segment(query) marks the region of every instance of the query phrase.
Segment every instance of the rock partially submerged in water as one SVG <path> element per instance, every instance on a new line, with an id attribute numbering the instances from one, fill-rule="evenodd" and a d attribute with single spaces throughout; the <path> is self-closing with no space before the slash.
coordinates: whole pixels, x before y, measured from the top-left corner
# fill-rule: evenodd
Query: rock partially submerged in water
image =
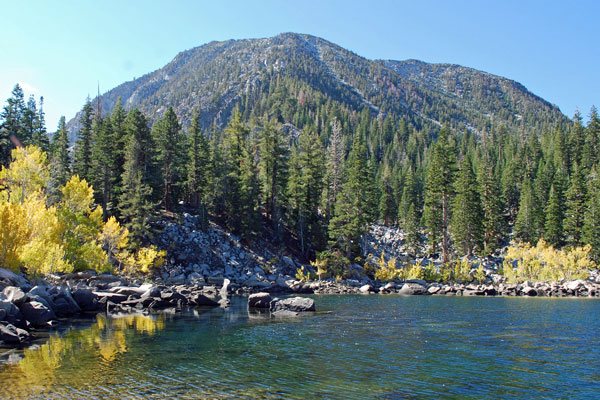
<path id="1" fill-rule="evenodd" d="M 315 311 L 315 303 L 313 299 L 304 297 L 276 298 L 272 298 L 270 294 L 265 292 L 250 295 L 248 299 L 248 305 L 250 309 L 268 310 L 275 316 L 280 316 L 285 317 L 296 316 L 301 312 Z"/>
<path id="2" fill-rule="evenodd" d="M 251 294 L 248 299 L 248 306 L 251 308 L 256 308 L 269 309 L 272 299 L 270 294 L 265 292 L 261 292 L 259 293 Z"/>
<path id="3" fill-rule="evenodd" d="M 296 312 L 302 312 L 315 311 L 315 303 L 313 299 L 304 297 L 293 297 L 289 298 L 281 299 L 277 298 L 273 299 L 270 304 L 270 308 L 271 312 L 285 311 Z"/>
<path id="4" fill-rule="evenodd" d="M 8 344 L 20 344 L 30 339 L 30 336 L 28 332 L 22 329 L 18 328 L 11 324 L 3 322 L 0 322 L 0 340 Z"/>

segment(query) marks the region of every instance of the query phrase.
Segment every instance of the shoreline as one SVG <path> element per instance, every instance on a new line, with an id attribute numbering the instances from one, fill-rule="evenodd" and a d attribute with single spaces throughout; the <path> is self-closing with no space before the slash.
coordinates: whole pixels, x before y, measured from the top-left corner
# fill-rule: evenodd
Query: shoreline
<path id="1" fill-rule="evenodd" d="M 238 285 L 227 278 L 207 284 L 167 284 L 158 279 L 154 281 L 147 281 L 134 277 L 106 274 L 98 274 L 92 271 L 40 278 L 30 282 L 23 276 L 2 269 L 0 273 L 0 340 L 5 348 L 18 348 L 24 346 L 36 337 L 36 332 L 67 324 L 69 320 L 90 314 L 105 313 L 109 316 L 117 314 L 139 314 L 148 315 L 167 309 L 173 309 L 177 312 L 186 309 L 229 306 L 229 296 L 244 296 L 264 292 L 275 295 L 296 295 L 305 294 L 328 295 L 346 295 L 393 294 L 403 296 L 463 296 L 577 298 L 600 298 L 600 283 L 581 280 L 555 283 L 527 282 L 520 284 L 494 283 L 442 283 L 413 280 L 387 282 L 348 280 L 336 282 L 332 280 L 302 282 L 286 276 L 279 276 L 277 280 L 253 286 Z"/>

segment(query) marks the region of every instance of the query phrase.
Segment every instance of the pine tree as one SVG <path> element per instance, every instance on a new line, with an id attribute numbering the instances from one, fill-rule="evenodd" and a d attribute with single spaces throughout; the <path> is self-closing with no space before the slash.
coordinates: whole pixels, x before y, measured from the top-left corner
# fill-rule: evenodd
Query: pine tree
<path id="1" fill-rule="evenodd" d="M 573 118 L 573 126 L 570 138 L 570 151 L 571 157 L 569 167 L 575 163 L 581 164 L 584 150 L 585 140 L 585 130 L 582 121 L 582 117 L 579 111 L 577 109 Z"/>
<path id="2" fill-rule="evenodd" d="M 514 236 L 523 242 L 530 243 L 535 243 L 537 238 L 540 233 L 536 231 L 536 210 L 535 212 L 536 202 L 532 187 L 530 180 L 525 177 L 522 185 L 519 209 L 515 223 L 514 230 Z"/>
<path id="3" fill-rule="evenodd" d="M 600 178 L 597 166 L 593 167 L 589 175 L 588 184 L 588 195 L 584 215 L 583 236 L 582 238 L 584 243 L 591 245 L 592 249 L 590 253 L 591 257 L 597 262 L 600 261 Z"/>
<path id="4" fill-rule="evenodd" d="M 427 177 L 427 190 L 425 211 L 424 213 L 427 226 L 430 232 L 430 240 L 432 244 L 432 249 L 435 249 L 441 236 L 442 258 L 444 263 L 449 261 L 450 244 L 448 228 L 451 216 L 451 200 L 454 193 L 454 184 L 456 153 L 454 146 L 450 143 L 448 128 L 444 127 L 440 131 L 437 142 L 434 148 L 431 162 L 429 166 Z"/>
<path id="5" fill-rule="evenodd" d="M 202 226 L 206 227 L 208 223 L 208 204 L 210 189 L 211 171 L 211 165 L 209 145 L 208 141 L 201 129 L 200 124 L 200 115 L 197 110 L 193 116 L 191 125 L 188 133 L 189 141 L 189 153 L 187 169 L 187 188 L 189 200 L 193 208 L 197 208 L 200 216 Z"/>
<path id="6" fill-rule="evenodd" d="M 580 167 L 587 172 L 591 170 L 592 167 L 596 165 L 600 159 L 600 119 L 596 108 L 592 106 L 590 113 L 589 120 L 585 132 L 585 139 L 583 149 L 583 153 Z"/>
<path id="7" fill-rule="evenodd" d="M 473 171 L 470 157 L 466 155 L 463 160 L 455 185 L 455 196 L 453 200 L 453 212 L 451 224 L 451 230 L 456 247 L 461 255 L 471 256 L 475 250 L 481 249 L 483 244 L 484 231 L 482 222 L 484 218 L 477 181 Z"/>
<path id="8" fill-rule="evenodd" d="M 566 212 L 564 225 L 567 243 L 573 246 L 577 246 L 581 245 L 582 233 L 584 219 L 586 200 L 586 190 L 585 177 L 581 168 L 579 168 L 578 164 L 574 164 L 570 185 L 566 193 Z"/>
<path id="9" fill-rule="evenodd" d="M 73 170 L 81 178 L 91 183 L 91 169 L 92 157 L 93 133 L 92 129 L 93 121 L 93 109 L 89 97 L 82 109 L 79 121 L 81 125 L 81 128 L 78 133 L 78 139 L 76 140 L 73 155 Z"/>
<path id="10" fill-rule="evenodd" d="M 285 203 L 285 193 L 287 177 L 287 162 L 289 154 L 288 147 L 281 128 L 274 119 L 268 120 L 265 117 L 260 133 L 261 137 L 260 142 L 260 163 L 263 199 L 267 215 L 272 220 L 275 233 L 277 236 L 280 230 L 281 205 Z"/>
<path id="11" fill-rule="evenodd" d="M 347 257 L 357 253 L 361 244 L 361 239 L 367 228 L 369 223 L 373 222 L 376 208 L 373 200 L 372 189 L 374 178 L 368 162 L 366 146 L 362 137 L 358 136 L 354 142 L 346 164 L 347 177 L 337 200 L 335 210 L 335 216 L 330 220 L 329 227 L 330 244 L 344 252 Z"/>
<path id="12" fill-rule="evenodd" d="M 7 166 L 10 160 L 11 154 L 11 144 L 10 139 L 11 135 L 19 139 L 23 131 L 23 116 L 25 108 L 24 95 L 22 90 L 19 84 L 16 84 L 11 93 L 11 97 L 7 99 L 7 103 L 0 115 L 3 122 L 0 128 L 0 165 Z"/>
<path id="13" fill-rule="evenodd" d="M 125 150 L 129 141 L 125 124 L 127 113 L 123 107 L 121 97 L 119 97 L 110 115 L 110 121 L 112 129 L 112 156 L 114 179 L 112 187 L 112 197 L 114 200 L 114 206 L 118 208 L 118 203 L 122 189 L 122 185 L 121 178 L 124 170 Z"/>
<path id="14" fill-rule="evenodd" d="M 125 158 L 124 171 L 122 175 L 122 192 L 120 196 L 119 207 L 121 219 L 129 230 L 131 243 L 135 246 L 139 245 L 149 232 L 148 219 L 153 210 L 151 180 L 150 176 L 152 169 L 152 149 L 150 133 L 146 119 L 139 110 L 133 110 L 128 116 L 124 124 L 128 133 L 129 141 L 125 150 Z"/>
<path id="15" fill-rule="evenodd" d="M 499 188 L 494 175 L 493 167 L 490 165 L 484 165 L 481 170 L 480 187 L 481 198 L 483 214 L 483 233 L 484 231 L 483 241 L 484 253 L 489 254 L 494 252 L 500 244 L 506 229 L 503 213 L 503 206 Z"/>
<path id="16" fill-rule="evenodd" d="M 260 182 L 258 164 L 259 158 L 257 152 L 257 145 L 251 140 L 246 140 L 243 147 L 242 162 L 240 166 L 240 207 L 239 211 L 240 225 L 240 231 L 243 238 L 249 239 L 254 237 L 259 232 L 260 226 L 259 201 L 260 187 Z"/>
<path id="17" fill-rule="evenodd" d="M 89 175 L 94 191 L 96 202 L 101 205 L 103 212 L 104 219 L 106 220 L 116 212 L 116 208 L 113 202 L 113 188 L 116 172 L 114 168 L 113 135 L 112 126 L 108 118 L 101 119 L 96 118 L 92 127 L 93 143 L 91 150 Z"/>
<path id="18" fill-rule="evenodd" d="M 544 237 L 547 242 L 552 245 L 558 247 L 562 246 L 564 239 L 564 231 L 563 227 L 564 211 L 563 207 L 564 201 L 562 194 L 562 189 L 557 185 L 553 184 L 551 187 L 549 200 L 545 212 L 545 218 Z"/>
<path id="19" fill-rule="evenodd" d="M 384 171 L 381 181 L 381 187 L 380 191 L 381 195 L 379 201 L 379 218 L 383 221 L 384 225 L 389 226 L 397 221 L 397 209 L 394 197 L 393 184 L 389 166 L 386 165 Z"/>
<path id="20" fill-rule="evenodd" d="M 166 211 L 171 211 L 175 199 L 175 194 L 179 180 L 186 157 L 184 153 L 183 144 L 184 138 L 176 115 L 172 107 L 169 107 L 163 118 L 158 121 L 153 128 L 152 134 L 156 148 L 158 164 L 160 168 L 162 180 L 162 205 Z"/>
<path id="21" fill-rule="evenodd" d="M 37 123 L 38 114 L 35 99 L 33 95 L 30 96 L 23 111 L 22 120 L 22 124 L 20 140 L 24 147 L 33 144 L 34 137 Z"/>
<path id="22" fill-rule="evenodd" d="M 49 138 L 47 134 L 45 119 L 45 114 L 43 110 L 43 97 L 41 96 L 39 100 L 39 106 L 36 119 L 35 120 L 34 131 L 32 143 L 37 146 L 41 148 L 43 151 L 48 152 L 50 151 L 50 143 Z"/>
<path id="23" fill-rule="evenodd" d="M 422 246 L 421 236 L 419 230 L 419 218 L 414 203 L 410 203 L 410 205 L 405 219 L 404 230 L 406 235 L 405 238 L 405 244 L 407 251 L 416 257 L 419 253 Z"/>
<path id="24" fill-rule="evenodd" d="M 49 191 L 50 191 L 52 200 L 57 200 L 59 193 L 59 188 L 65 185 L 69 180 L 71 176 L 68 132 L 66 126 L 65 117 L 61 116 L 58 125 L 57 130 L 53 137 L 51 157 L 51 179 Z"/>
<path id="25" fill-rule="evenodd" d="M 327 152 L 327 164 L 326 162 L 327 171 L 326 180 L 327 182 L 325 202 L 325 211 L 328 219 L 334 216 L 338 196 L 342 188 L 344 172 L 344 152 L 342 129 L 338 120 L 334 119 L 332 123 L 332 132 L 329 145 Z"/>
<path id="26" fill-rule="evenodd" d="M 229 123 L 225 129 L 225 159 L 224 163 L 226 168 L 223 188 L 224 194 L 224 208 L 227 227 L 236 233 L 241 233 L 242 226 L 240 218 L 240 211 L 242 207 L 242 168 L 244 161 L 244 153 L 250 130 L 242 121 L 240 112 L 237 108 L 233 114 Z"/>

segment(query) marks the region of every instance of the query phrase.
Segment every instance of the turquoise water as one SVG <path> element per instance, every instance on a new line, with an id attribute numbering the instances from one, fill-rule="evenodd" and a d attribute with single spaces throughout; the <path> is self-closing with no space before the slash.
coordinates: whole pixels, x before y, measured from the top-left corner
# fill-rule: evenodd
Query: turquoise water
<path id="1" fill-rule="evenodd" d="M 600 301 L 578 299 L 485 298 L 364 296 L 315 296 L 318 311 L 332 311 L 290 319 L 275 320 L 248 313 L 245 300 L 233 298 L 230 310 L 216 309 L 184 314 L 111 319 L 99 315 L 91 321 L 78 323 L 66 333 L 52 335 L 36 349 L 27 350 L 20 362 L 0 366 L 0 398 L 140 399 L 254 398 L 395 399 L 428 398 L 487 399 L 494 397 L 531 399 L 535 398 L 600 399 Z"/>

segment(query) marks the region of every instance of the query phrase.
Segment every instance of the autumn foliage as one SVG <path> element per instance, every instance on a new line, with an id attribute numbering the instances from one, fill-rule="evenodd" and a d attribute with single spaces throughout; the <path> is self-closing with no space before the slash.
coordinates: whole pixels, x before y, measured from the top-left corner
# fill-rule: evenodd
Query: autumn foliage
<path id="1" fill-rule="evenodd" d="M 128 240 L 129 233 L 113 216 L 104 222 L 101 208 L 93 203 L 93 188 L 84 180 L 75 175 L 60 189 L 60 199 L 52 205 L 47 195 L 50 178 L 49 168 L 46 154 L 34 145 L 12 151 L 12 164 L 0 171 L 0 266 L 15 271 L 23 269 L 30 274 L 42 274 L 93 269 L 97 271 L 107 271 L 146 272 L 162 264 L 165 254 L 154 247 L 137 249 L 132 249 Z"/>

